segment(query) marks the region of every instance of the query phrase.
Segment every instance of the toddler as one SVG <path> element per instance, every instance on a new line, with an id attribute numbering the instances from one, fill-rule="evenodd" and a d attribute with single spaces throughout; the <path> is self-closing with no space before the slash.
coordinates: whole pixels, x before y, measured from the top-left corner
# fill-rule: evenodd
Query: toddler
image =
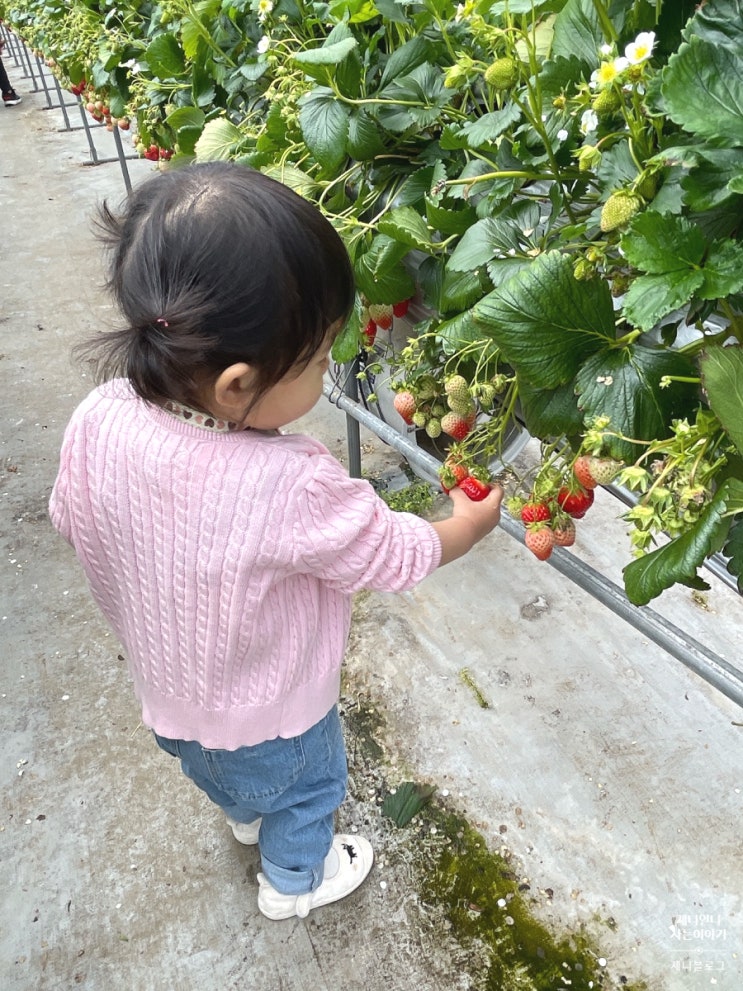
<path id="1" fill-rule="evenodd" d="M 162 749 L 179 759 L 184 773 L 222 809 L 237 840 L 260 847 L 258 907 L 269 919 L 289 919 L 346 896 L 362 882 L 372 866 L 372 846 L 361 836 L 334 835 L 334 814 L 345 795 L 347 767 L 337 705 L 353 593 L 361 589 L 404 591 L 469 549 L 498 524 L 502 491 L 497 487 L 479 504 L 454 488 L 450 518 L 434 523 L 390 510 L 368 482 L 351 478 L 324 446 L 310 437 L 278 431 L 310 410 L 320 397 L 331 346 L 353 307 L 354 281 L 348 256 L 337 232 L 314 206 L 277 181 L 235 163 L 205 163 L 154 176 L 133 190 L 120 216 L 103 207 L 101 222 L 110 251 L 109 285 L 123 314 L 122 328 L 99 336 L 92 345 L 104 381 L 77 407 L 67 428 L 50 505 L 52 523 L 76 550 L 96 602 L 124 646 L 143 720 Z"/>

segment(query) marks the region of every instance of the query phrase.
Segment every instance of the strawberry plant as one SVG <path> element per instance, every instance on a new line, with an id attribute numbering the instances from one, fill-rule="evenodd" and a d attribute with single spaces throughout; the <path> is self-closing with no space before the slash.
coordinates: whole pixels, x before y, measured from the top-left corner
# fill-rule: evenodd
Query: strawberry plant
<path id="1" fill-rule="evenodd" d="M 634 559 L 624 571 L 631 601 L 646 602 L 676 582 L 702 587 L 698 568 L 718 550 L 743 588 L 743 251 L 740 226 L 743 220 L 743 0 L 496 0 L 492 2 L 349 0 L 295 4 L 285 0 L 118 0 L 10 0 L 3 12 L 13 27 L 52 62 L 61 79 L 110 111 L 111 121 L 131 120 L 137 148 L 159 163 L 232 158 L 274 175 L 317 203 L 343 236 L 354 266 L 359 302 L 333 353 L 337 362 L 351 361 L 361 348 L 389 364 L 391 386 L 414 397 L 411 422 L 474 468 L 498 456 L 514 422 L 542 441 L 543 458 L 519 499 L 541 488 L 558 511 L 557 492 L 573 482 L 607 484 L 611 475 L 635 493 L 638 503 L 626 514 Z M 403 319 L 409 338 L 400 347 L 394 330 Z M 452 408 L 446 383 L 459 381 Z"/>

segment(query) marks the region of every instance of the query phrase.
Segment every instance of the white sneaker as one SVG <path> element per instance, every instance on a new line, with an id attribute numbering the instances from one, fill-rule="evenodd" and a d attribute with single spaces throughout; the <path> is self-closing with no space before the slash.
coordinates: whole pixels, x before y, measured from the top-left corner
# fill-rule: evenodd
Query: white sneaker
<path id="1" fill-rule="evenodd" d="M 235 820 L 229 816 L 226 816 L 227 822 L 231 829 L 236 840 L 241 843 L 247 845 L 254 845 L 258 843 L 259 837 L 259 833 L 262 820 L 259 818 L 250 823 L 242 823 Z"/>
<path id="2" fill-rule="evenodd" d="M 365 879 L 372 867 L 374 854 L 370 842 L 363 837 L 339 834 L 334 837 L 330 852 L 325 859 L 324 880 L 314 891 L 298 895 L 279 894 L 262 873 L 258 874 L 259 889 L 258 904 L 260 911 L 267 917 L 273 920 L 286 919 L 295 916 L 305 919 L 311 910 L 341 899 L 355 890 Z"/>

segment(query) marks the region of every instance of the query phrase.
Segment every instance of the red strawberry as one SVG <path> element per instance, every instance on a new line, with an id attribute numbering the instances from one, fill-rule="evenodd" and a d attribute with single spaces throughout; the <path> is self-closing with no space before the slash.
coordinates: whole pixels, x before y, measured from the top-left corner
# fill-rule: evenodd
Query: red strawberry
<path id="1" fill-rule="evenodd" d="M 374 320 L 370 319 L 362 331 L 365 346 L 370 349 L 373 345 L 376 337 L 377 326 Z"/>
<path id="2" fill-rule="evenodd" d="M 414 396 L 410 392 L 404 391 L 396 394 L 393 401 L 394 408 L 408 425 L 413 425 L 413 416 L 416 411 L 416 401 Z"/>
<path id="3" fill-rule="evenodd" d="M 551 518 L 551 514 L 547 505 L 541 502 L 529 501 L 521 508 L 521 519 L 525 524 L 536 523 L 547 521 Z"/>
<path id="4" fill-rule="evenodd" d="M 563 520 L 556 522 L 553 527 L 553 535 L 555 545 L 568 547 L 574 544 L 576 537 L 576 529 L 572 518 L 568 517 Z"/>
<path id="5" fill-rule="evenodd" d="M 442 430 L 457 441 L 461 441 L 469 434 L 474 422 L 474 417 L 464 417 L 459 414 L 453 412 L 449 412 L 442 417 L 441 422 Z"/>
<path id="6" fill-rule="evenodd" d="M 591 472 L 590 463 L 591 459 L 587 456 L 579 456 L 573 464 L 573 474 L 580 485 L 585 489 L 594 489 L 598 483 Z"/>
<path id="7" fill-rule="evenodd" d="M 393 313 L 395 317 L 403 317 L 407 314 L 409 307 L 410 303 L 410 299 L 406 299 L 394 304 L 393 305 Z"/>
<path id="8" fill-rule="evenodd" d="M 484 499 L 492 489 L 490 485 L 468 474 L 459 484 L 459 488 L 473 501 L 480 501 Z"/>
<path id="9" fill-rule="evenodd" d="M 576 519 L 582 518 L 593 503 L 594 499 L 594 492 L 580 487 L 574 492 L 564 486 L 559 490 L 557 498 L 558 503 L 565 513 Z"/>
<path id="10" fill-rule="evenodd" d="M 525 546 L 540 560 L 546 560 L 551 555 L 555 541 L 554 535 L 552 530 L 545 526 L 533 525 L 527 527 L 525 537 Z"/>

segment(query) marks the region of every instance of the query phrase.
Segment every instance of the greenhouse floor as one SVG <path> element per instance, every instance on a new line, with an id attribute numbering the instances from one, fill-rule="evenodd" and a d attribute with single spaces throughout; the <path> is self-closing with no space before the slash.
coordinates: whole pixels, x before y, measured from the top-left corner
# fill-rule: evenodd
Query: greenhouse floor
<path id="1" fill-rule="evenodd" d="M 0 985 L 7 991 L 232 991 L 310 991 L 458 991 L 536 987 L 514 977 L 497 984 L 484 976 L 481 942 L 464 942 L 421 886 L 421 867 L 441 849 L 442 836 L 430 826 L 391 827 L 378 808 L 384 788 L 406 779 L 434 784 L 441 807 L 464 817 L 509 864 L 530 910 L 560 941 L 584 933 L 598 969 L 594 987 L 737 991 L 743 987 L 743 710 L 499 529 L 466 558 L 444 568 L 407 595 L 359 595 L 349 651 L 343 702 L 351 760 L 351 793 L 339 815 L 345 829 L 365 831 L 375 843 L 378 863 L 358 893 L 301 921 L 269 922 L 256 910 L 256 850 L 237 845 L 220 816 L 151 742 L 139 718 L 116 643 L 95 611 L 70 550 L 53 532 L 45 513 L 64 424 L 91 382 L 70 360 L 70 345 L 113 319 L 100 288 L 101 264 L 90 221 L 97 201 L 123 197 L 123 177 L 117 162 L 90 167 L 82 131 L 60 131 L 61 117 L 7 64 L 23 104 L 0 112 L 0 220 L 4 253 L 0 290 L 0 351 L 2 430 L 2 649 L 0 699 L 4 777 L 0 842 L 5 881 L 0 917 Z M 731 664 L 743 655 L 742 603 L 736 594 L 715 580 L 709 593 L 668 592 L 652 606 Z M 602 491 L 580 530 L 575 553 L 616 582 L 629 553 L 617 502 Z M 346 457 L 346 417 L 324 399 L 298 427 L 314 433 L 342 459 Z M 371 475 L 396 472 L 400 457 L 363 431 L 363 468 Z M 566 959 L 557 987 L 588 988 L 591 982 Z M 114 153 L 110 133 L 95 132 L 103 158 Z M 129 162 L 133 182 L 151 173 L 149 162 Z"/>

